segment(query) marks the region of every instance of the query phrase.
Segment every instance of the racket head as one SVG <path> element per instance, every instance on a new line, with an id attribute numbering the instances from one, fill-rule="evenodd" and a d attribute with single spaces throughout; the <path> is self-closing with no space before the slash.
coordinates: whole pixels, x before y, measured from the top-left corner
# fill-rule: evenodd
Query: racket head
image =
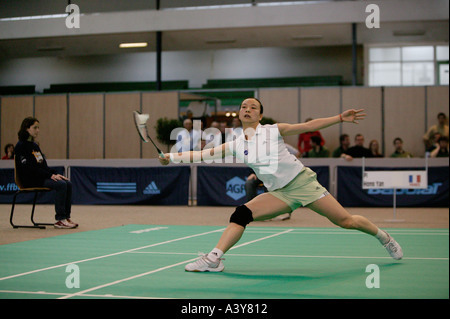
<path id="1" fill-rule="evenodd" d="M 150 142 L 150 140 L 146 124 L 146 122 L 149 116 L 148 114 L 143 114 L 138 111 L 133 111 L 133 117 L 135 125 L 136 128 L 139 135 L 144 142 Z"/>
<path id="2" fill-rule="evenodd" d="M 146 123 L 150 115 L 146 114 L 142 114 L 141 112 L 137 111 L 133 111 L 133 117 L 136 129 L 137 129 L 139 135 L 144 142 L 150 142 L 153 144 L 157 151 L 160 157 L 164 157 L 164 154 L 153 141 L 149 136 L 147 128 Z"/>

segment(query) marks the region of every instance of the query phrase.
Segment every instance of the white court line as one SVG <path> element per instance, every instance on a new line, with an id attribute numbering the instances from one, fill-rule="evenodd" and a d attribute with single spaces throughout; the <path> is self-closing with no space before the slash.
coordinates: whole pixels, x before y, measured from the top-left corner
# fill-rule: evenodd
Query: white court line
<path id="1" fill-rule="evenodd" d="M 294 232 L 325 232 L 323 231 L 332 232 L 342 232 L 346 233 L 351 232 L 355 232 L 360 233 L 359 231 L 355 230 L 344 229 L 339 227 L 329 227 L 325 228 L 311 227 L 297 227 Z M 449 229 L 438 228 L 416 229 L 411 229 L 407 228 L 403 229 L 399 229 L 381 228 L 386 230 L 389 232 L 414 232 L 421 233 L 436 232 L 440 232 L 449 233 Z M 261 231 L 281 231 L 288 227 L 280 227 L 252 226 L 247 228 L 246 232 Z"/>
<path id="2" fill-rule="evenodd" d="M 216 230 L 207 232 L 188 236 L 183 237 L 162 242 L 148 245 L 123 251 L 105 255 L 76 261 L 74 261 L 58 265 L 48 267 L 13 275 L 0 278 L 0 281 L 18 277 L 43 271 L 49 270 L 66 266 L 72 264 L 76 264 L 84 262 L 89 261 L 105 258 L 122 254 L 132 252 L 138 250 L 152 247 L 178 241 L 196 237 L 222 231 L 226 228 Z"/>
<path id="3" fill-rule="evenodd" d="M 194 258 L 177 263 L 163 267 L 147 272 L 136 275 L 105 284 L 94 287 L 58 298 L 59 299 L 65 299 L 84 294 L 84 293 L 89 292 L 120 283 L 141 277 L 158 272 L 178 266 L 198 259 L 198 257 Z M 282 232 L 251 241 L 235 246 L 230 249 L 235 249 L 241 247 L 257 242 L 270 238 L 284 234 L 292 231 L 294 229 L 290 229 Z"/>
<path id="4" fill-rule="evenodd" d="M 347 259 L 392 259 L 392 257 L 388 257 L 360 256 L 321 256 L 299 255 L 274 255 L 240 254 L 229 254 L 229 256 L 233 256 L 254 257 L 274 257 L 279 258 L 277 257 L 284 258 L 318 258 Z M 404 260 L 449 260 L 449 258 L 419 257 L 405 257 L 401 259 Z"/>
<path id="5" fill-rule="evenodd" d="M 126 299 L 124 298 L 131 299 L 175 299 L 173 298 L 169 298 L 151 297 L 131 296 L 127 296 L 108 294 L 103 295 L 95 294 L 84 294 L 83 296 L 89 297 L 100 298 L 115 298 Z M 0 293 L 7 293 L 26 294 L 47 295 L 51 295 L 64 296 L 69 294 L 67 293 L 56 293 L 41 291 L 22 291 L 4 290 L 0 290 Z"/>
<path id="6" fill-rule="evenodd" d="M 363 233 L 358 231 L 344 231 L 340 232 L 334 231 L 336 232 L 330 231 L 300 231 L 294 230 L 296 231 L 291 232 L 291 234 L 295 234 L 310 235 L 310 234 L 315 235 L 330 234 L 335 235 L 362 235 L 366 236 L 367 235 Z M 392 235 L 401 235 L 434 236 L 449 236 L 449 233 L 439 232 L 432 232 L 426 233 L 422 232 L 418 233 L 412 232 L 407 233 L 405 232 L 390 231 L 389 234 Z M 251 233 L 255 234 L 260 233 L 276 233 L 276 231 L 272 231 L 268 230 L 266 231 L 262 230 L 260 231 L 246 231 L 246 233 Z"/>
<path id="7" fill-rule="evenodd" d="M 291 232 L 295 229 L 288 229 L 288 230 L 268 236 L 248 242 L 235 246 L 229 249 L 230 250 L 231 250 L 245 246 L 252 243 L 267 239 L 273 237 L 281 235 L 287 233 Z"/>
<path id="8" fill-rule="evenodd" d="M 262 257 L 285 258 L 323 258 L 340 259 L 338 258 L 347 259 L 392 259 L 392 257 L 372 256 L 324 256 L 302 255 L 273 255 L 263 254 L 265 255 L 259 254 L 228 254 L 227 252 L 227 256 L 248 257 Z M 405 257 L 401 260 L 442 260 L 447 261 L 450 259 L 447 257 Z M 151 254 L 174 255 L 195 255 L 195 253 L 187 253 L 165 252 L 130 252 L 137 254 Z"/>
<path id="9" fill-rule="evenodd" d="M 84 293 L 89 292 L 113 285 L 130 280 L 145 276 L 154 273 L 164 270 L 172 268 L 198 259 L 197 257 L 195 258 L 167 266 L 159 268 L 158 269 L 143 273 L 129 277 L 112 282 L 101 285 L 94 287 L 81 291 L 71 294 L 69 294 L 59 298 L 57 299 L 67 299 L 76 296 L 80 295 L 84 295 Z"/>

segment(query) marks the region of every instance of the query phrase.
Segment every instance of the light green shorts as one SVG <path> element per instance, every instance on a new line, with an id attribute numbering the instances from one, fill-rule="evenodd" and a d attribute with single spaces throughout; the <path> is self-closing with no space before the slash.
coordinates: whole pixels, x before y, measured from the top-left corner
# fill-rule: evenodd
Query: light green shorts
<path id="1" fill-rule="evenodd" d="M 317 181 L 317 174 L 308 167 L 304 167 L 298 175 L 290 182 L 286 186 L 268 193 L 278 198 L 284 202 L 293 210 L 294 210 L 302 206 L 305 206 L 330 193 Z"/>

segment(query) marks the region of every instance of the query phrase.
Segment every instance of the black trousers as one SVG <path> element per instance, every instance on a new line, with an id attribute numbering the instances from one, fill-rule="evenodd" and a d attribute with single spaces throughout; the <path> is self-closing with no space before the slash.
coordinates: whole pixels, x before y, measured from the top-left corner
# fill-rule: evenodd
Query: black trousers
<path id="1" fill-rule="evenodd" d="M 48 179 L 44 181 L 43 187 L 47 187 L 56 191 L 55 206 L 55 210 L 56 214 L 55 216 L 55 220 L 61 220 L 65 219 L 70 218 L 72 201 L 72 182 L 64 180 L 56 181 Z"/>

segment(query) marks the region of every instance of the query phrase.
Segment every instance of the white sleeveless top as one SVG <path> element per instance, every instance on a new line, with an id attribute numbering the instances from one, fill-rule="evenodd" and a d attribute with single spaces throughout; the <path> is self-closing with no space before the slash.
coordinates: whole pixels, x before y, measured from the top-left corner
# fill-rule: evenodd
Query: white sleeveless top
<path id="1" fill-rule="evenodd" d="M 253 169 L 258 178 L 262 181 L 267 189 L 271 191 L 284 187 L 286 185 L 297 176 L 304 166 L 295 155 L 290 154 L 279 131 L 277 124 L 271 125 L 264 125 L 258 124 L 255 133 L 251 139 L 245 140 L 245 134 L 240 135 L 237 139 L 229 143 L 230 150 L 239 163 L 244 163 Z"/>

